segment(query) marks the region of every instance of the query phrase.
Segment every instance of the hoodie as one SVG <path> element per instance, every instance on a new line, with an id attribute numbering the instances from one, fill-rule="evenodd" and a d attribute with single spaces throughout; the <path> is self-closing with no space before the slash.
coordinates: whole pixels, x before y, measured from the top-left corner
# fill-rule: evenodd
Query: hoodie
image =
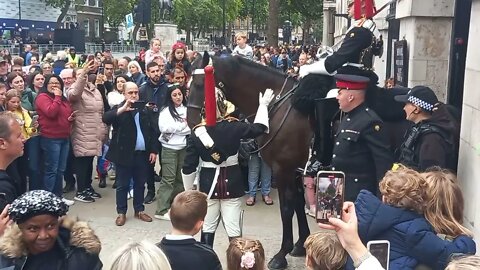
<path id="1" fill-rule="evenodd" d="M 65 216 L 61 221 L 56 244 L 54 248 L 54 256 L 57 260 L 51 262 L 51 266 L 50 270 L 98 270 L 102 269 L 102 263 L 99 258 L 99 254 L 101 249 L 101 244 L 99 239 L 86 222 L 75 221 Z M 21 232 L 18 225 L 14 224 L 6 230 L 4 234 L 0 239 L 0 269 L 14 266 L 14 270 L 29 270 L 27 262 L 29 255 L 26 247 L 21 238 Z"/>

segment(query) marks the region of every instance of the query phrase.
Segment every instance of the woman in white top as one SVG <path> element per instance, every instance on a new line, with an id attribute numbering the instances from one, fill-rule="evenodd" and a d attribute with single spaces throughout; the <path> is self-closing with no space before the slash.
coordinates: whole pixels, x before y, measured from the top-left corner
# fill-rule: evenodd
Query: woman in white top
<path id="1" fill-rule="evenodd" d="M 167 92 L 166 103 L 160 113 L 158 122 L 159 126 L 160 134 L 159 140 L 162 146 L 161 156 L 162 178 L 157 194 L 157 210 L 155 216 L 157 219 L 170 220 L 169 214 L 169 210 L 172 200 L 176 195 L 184 190 L 181 171 L 186 153 L 186 149 L 187 137 L 191 132 L 186 120 L 187 113 L 187 109 L 185 105 L 186 100 L 180 89 L 178 84 L 170 85 Z"/>
<path id="2" fill-rule="evenodd" d="M 110 107 L 112 107 L 116 105 L 118 105 L 124 101 L 123 89 L 123 85 L 127 82 L 132 80 L 126 75 L 119 75 L 114 79 L 113 91 L 109 92 L 107 96 L 108 103 Z"/>

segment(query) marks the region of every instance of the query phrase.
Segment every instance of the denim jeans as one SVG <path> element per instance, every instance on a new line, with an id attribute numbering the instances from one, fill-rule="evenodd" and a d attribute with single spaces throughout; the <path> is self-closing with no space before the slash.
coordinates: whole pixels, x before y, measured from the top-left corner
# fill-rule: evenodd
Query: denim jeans
<path id="1" fill-rule="evenodd" d="M 133 204 L 135 213 L 144 211 L 144 193 L 146 180 L 150 171 L 149 154 L 144 151 L 135 151 L 133 161 L 130 166 L 124 166 L 116 163 L 116 179 L 117 183 L 116 194 L 116 206 L 118 214 L 127 214 L 127 193 L 129 192 L 131 179 L 133 178 L 134 187 L 133 188 Z"/>
<path id="2" fill-rule="evenodd" d="M 62 191 L 63 175 L 65 171 L 66 167 L 67 160 L 69 148 L 69 139 L 55 139 L 47 138 L 42 136 L 40 139 L 40 145 L 43 152 L 45 156 L 44 160 L 45 164 L 44 181 L 44 187 L 47 191 L 51 191 L 58 196 L 62 197 Z"/>
<path id="3" fill-rule="evenodd" d="M 263 197 L 269 195 L 271 187 L 272 170 L 263 160 L 258 154 L 249 155 L 251 156 L 248 162 L 248 166 L 249 174 L 248 172 L 249 194 L 250 196 L 255 197 L 256 195 L 258 181 L 260 180 L 261 184 L 261 193 Z"/>
<path id="4" fill-rule="evenodd" d="M 175 150 L 163 147 L 161 153 L 162 175 L 162 179 L 159 186 L 157 193 L 157 207 L 156 214 L 160 215 L 164 215 L 170 208 L 173 200 L 177 194 L 184 191 L 184 187 L 181 172 L 186 154 L 186 148 L 179 150 Z"/>
<path id="5" fill-rule="evenodd" d="M 44 189 L 44 186 L 42 178 L 40 162 L 41 162 L 40 136 L 34 136 L 30 138 L 26 141 L 27 147 L 26 146 L 27 151 L 28 161 L 29 175 L 28 173 L 29 179 L 29 190 L 39 190 Z"/>

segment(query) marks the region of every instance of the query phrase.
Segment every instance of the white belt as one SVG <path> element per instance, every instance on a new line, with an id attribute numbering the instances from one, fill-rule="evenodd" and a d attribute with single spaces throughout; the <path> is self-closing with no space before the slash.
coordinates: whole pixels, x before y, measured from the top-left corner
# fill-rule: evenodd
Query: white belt
<path id="1" fill-rule="evenodd" d="M 238 164 L 238 153 L 236 154 L 228 157 L 225 161 L 218 165 L 212 162 L 207 162 L 203 161 L 201 166 L 204 168 L 214 168 L 216 169 L 213 181 L 211 187 L 207 196 L 207 199 L 210 199 L 216 186 L 218 179 L 219 174 L 220 172 L 220 168 L 225 167 L 233 166 Z"/>
<path id="2" fill-rule="evenodd" d="M 351 66 L 359 68 L 363 68 L 364 66 L 363 64 L 351 63 L 347 62 L 344 66 Z"/>
<path id="3" fill-rule="evenodd" d="M 204 161 L 202 162 L 201 167 L 208 168 L 226 167 L 236 165 L 238 164 L 238 152 L 237 154 L 230 156 L 223 162 L 220 164 L 216 164 L 212 162 L 208 162 Z"/>

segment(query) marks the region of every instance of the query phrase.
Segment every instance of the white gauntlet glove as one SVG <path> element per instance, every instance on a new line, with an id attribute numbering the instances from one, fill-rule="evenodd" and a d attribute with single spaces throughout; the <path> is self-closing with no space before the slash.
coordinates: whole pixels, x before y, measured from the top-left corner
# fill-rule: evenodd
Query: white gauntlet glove
<path id="1" fill-rule="evenodd" d="M 268 106 L 275 96 L 272 89 L 266 89 L 264 94 L 260 93 L 259 94 L 259 106 L 253 123 L 257 123 L 262 124 L 267 127 L 267 130 L 264 132 L 267 133 L 269 132 L 269 123 L 268 110 Z"/>
<path id="2" fill-rule="evenodd" d="M 312 73 L 315 74 L 321 74 L 325 75 L 332 76 L 337 72 L 329 73 L 328 72 L 325 67 L 325 59 L 327 58 L 323 58 L 318 61 L 308 65 L 304 65 L 300 67 L 299 75 L 300 79 L 307 75 Z"/>
<path id="3" fill-rule="evenodd" d="M 201 127 L 197 127 L 194 131 L 195 135 L 200 139 L 202 143 L 206 148 L 210 148 L 213 147 L 214 143 L 214 142 L 210 136 L 207 132 L 205 126 L 199 126 Z"/>
<path id="4" fill-rule="evenodd" d="M 185 191 L 186 190 L 192 190 L 196 179 L 196 172 L 194 172 L 190 174 L 187 175 L 183 173 L 183 169 L 182 171 L 182 178 Z"/>

